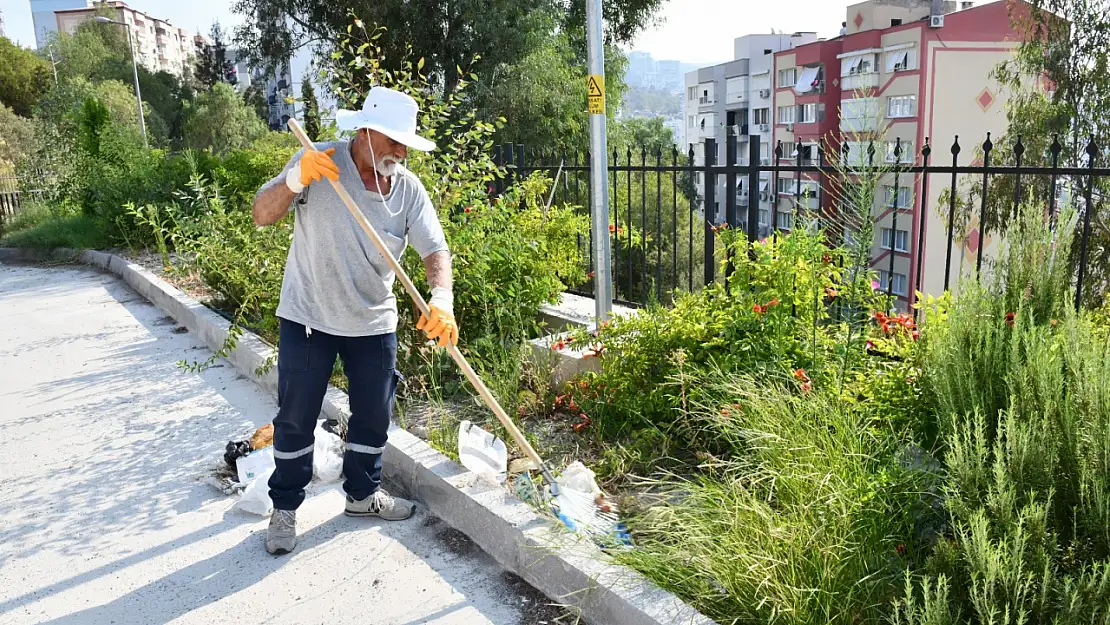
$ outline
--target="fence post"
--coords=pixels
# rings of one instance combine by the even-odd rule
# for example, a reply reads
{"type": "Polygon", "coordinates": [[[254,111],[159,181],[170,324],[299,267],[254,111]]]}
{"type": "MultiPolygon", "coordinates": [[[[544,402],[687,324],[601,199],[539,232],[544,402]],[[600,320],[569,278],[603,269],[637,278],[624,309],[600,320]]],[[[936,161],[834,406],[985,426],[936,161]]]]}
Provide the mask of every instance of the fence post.
{"type": "MultiPolygon", "coordinates": [[[[1077,281],[1075,302],[1076,310],[1080,310],[1082,301],[1083,285],[1086,273],[1086,267],[1088,259],[1088,244],[1090,233],[1093,208],[1092,195],[1094,176],[1092,172],[1088,177],[1085,195],[1084,223],[1081,242],[1081,253],[1077,281]]],[[[1098,153],[1098,148],[1095,143],[1094,135],[1091,137],[1085,151],[1088,157],[1088,170],[1093,172],[1095,165],[1095,160],[1098,153]]]]}
{"type": "Polygon", "coordinates": [[[753,133],[749,138],[749,150],[748,161],[749,165],[747,186],[749,191],[749,202],[747,214],[747,236],[750,243],[758,240],[759,228],[758,224],[760,205],[759,195],[760,183],[760,173],[762,164],[760,160],[761,150],[761,136],[753,133]]]}
{"type": "MultiPolygon", "coordinates": [[[[725,176],[726,183],[725,187],[726,191],[726,223],[728,228],[734,228],[738,223],[738,216],[737,209],[739,189],[737,185],[737,175],[735,169],[738,148],[736,136],[728,126],[726,142],[726,162],[727,172],[725,176]]],[[[727,258],[725,269],[726,289],[728,278],[732,276],[733,266],[730,250],[726,249],[725,253],[727,258]]],[[[749,191],[749,204],[750,202],[750,189],[749,191]]]]}
{"type": "Polygon", "coordinates": [[[715,256],[714,245],[715,241],[714,222],[716,215],[716,175],[710,174],[711,170],[716,164],[716,154],[717,148],[715,138],[706,138],[703,143],[704,151],[703,179],[705,194],[703,214],[704,220],[704,270],[705,286],[713,283],[715,276],[715,256]]]}

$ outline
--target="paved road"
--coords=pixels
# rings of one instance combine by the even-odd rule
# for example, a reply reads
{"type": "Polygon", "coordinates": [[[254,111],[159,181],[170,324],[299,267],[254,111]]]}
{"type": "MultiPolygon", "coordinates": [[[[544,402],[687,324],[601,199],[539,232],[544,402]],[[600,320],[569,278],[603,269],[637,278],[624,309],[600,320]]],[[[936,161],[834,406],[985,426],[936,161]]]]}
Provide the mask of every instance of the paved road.
{"type": "Polygon", "coordinates": [[[115,624],[191,623],[374,624],[535,625],[545,619],[534,611],[542,599],[455,532],[425,513],[396,524],[344,518],[339,487],[318,487],[299,514],[302,543],[293,555],[277,559],[263,552],[265,521],[230,509],[232,500],[201,481],[231,439],[240,439],[276,414],[275,401],[228,366],[188,375],[174,365],[179,359],[207,359],[208,352],[190,335],[114,277],[85,268],[0,266],[0,623],[115,624]]]}

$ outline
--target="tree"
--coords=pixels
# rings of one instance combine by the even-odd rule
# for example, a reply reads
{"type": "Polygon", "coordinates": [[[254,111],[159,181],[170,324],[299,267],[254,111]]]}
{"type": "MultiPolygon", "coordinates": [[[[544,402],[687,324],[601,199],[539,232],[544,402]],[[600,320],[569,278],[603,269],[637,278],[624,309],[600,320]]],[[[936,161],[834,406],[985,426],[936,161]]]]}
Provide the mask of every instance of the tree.
{"type": "Polygon", "coordinates": [[[245,147],[254,140],[266,134],[268,128],[258,117],[253,109],[247,106],[237,92],[228,84],[216,83],[210,91],[200,94],[192,105],[187,108],[185,116],[183,144],[186,148],[202,150],[207,149],[220,153],[245,147]]]}
{"type": "Polygon", "coordinates": [[[257,113],[258,117],[268,124],[269,116],[269,107],[266,100],[266,96],[263,88],[256,84],[251,84],[243,93],[243,99],[245,104],[251,108],[257,113]]]}
{"type": "Polygon", "coordinates": [[[226,36],[217,20],[212,26],[210,33],[211,44],[206,45],[205,50],[197,57],[196,78],[201,87],[210,88],[220,82],[233,84],[237,82],[235,65],[228,57],[225,40],[226,36]]]}
{"type": "Polygon", "coordinates": [[[28,49],[24,49],[5,37],[0,37],[0,103],[9,107],[17,114],[27,117],[31,115],[33,106],[48,87],[50,70],[48,63],[28,49]]]}
{"type": "MultiPolygon", "coordinates": [[[[303,46],[315,45],[331,53],[331,44],[346,35],[352,16],[371,26],[384,25],[389,29],[380,35],[386,58],[394,60],[387,69],[394,70],[411,46],[414,57],[426,59],[425,71],[451,93],[457,84],[458,68],[470,68],[484,81],[493,76],[497,68],[515,63],[555,33],[566,33],[578,60],[585,64],[585,0],[347,0],[343,2],[321,3],[314,0],[236,0],[233,10],[250,18],[236,32],[236,45],[254,59],[275,65],[290,57],[303,46]],[[471,66],[476,56],[481,58],[471,66]]],[[[618,0],[604,3],[606,41],[610,44],[626,44],[651,21],[662,0],[618,0]]]]}
{"type": "Polygon", "coordinates": [[[303,78],[302,85],[302,96],[304,127],[306,133],[312,141],[317,141],[320,133],[321,125],[319,105],[312,84],[308,75],[303,78]]]}
{"type": "MultiPolygon", "coordinates": [[[[488,119],[504,118],[512,121],[497,134],[497,140],[504,143],[522,143],[535,149],[555,149],[584,150],[588,143],[587,87],[585,65],[578,63],[567,36],[563,34],[554,34],[517,63],[502,68],[493,80],[496,84],[496,93],[482,101],[482,115],[488,119]]],[[[619,50],[610,47],[607,51],[606,74],[607,113],[611,121],[619,108],[624,87],[623,78],[625,59],[619,50]]]]}
{"type": "Polygon", "coordinates": [[[29,153],[30,148],[36,140],[35,131],[35,121],[18,115],[10,108],[0,103],[0,173],[6,174],[11,173],[12,169],[21,163],[29,153]]]}

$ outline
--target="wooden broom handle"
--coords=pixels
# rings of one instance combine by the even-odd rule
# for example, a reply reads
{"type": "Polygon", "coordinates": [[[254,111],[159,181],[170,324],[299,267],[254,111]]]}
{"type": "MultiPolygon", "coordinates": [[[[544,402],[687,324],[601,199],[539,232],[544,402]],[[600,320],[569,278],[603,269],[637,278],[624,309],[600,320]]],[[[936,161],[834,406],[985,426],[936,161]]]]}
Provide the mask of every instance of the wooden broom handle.
{"type": "MultiPolygon", "coordinates": [[[[542,459],[491,393],[456,345],[449,343],[446,349],[472,385],[503,426],[507,429],[517,444],[542,472],[550,484],[555,483],[542,459]]],[[[383,257],[421,313],[430,316],[430,308],[398,261],[394,258],[375,229],[367,220],[357,206],[353,199],[338,180],[329,180],[333,188],[357,222],[383,257]]],[[[314,144],[307,136],[298,122],[291,117],[288,122],[289,128],[301,143],[306,151],[316,151],[314,144]]]]}

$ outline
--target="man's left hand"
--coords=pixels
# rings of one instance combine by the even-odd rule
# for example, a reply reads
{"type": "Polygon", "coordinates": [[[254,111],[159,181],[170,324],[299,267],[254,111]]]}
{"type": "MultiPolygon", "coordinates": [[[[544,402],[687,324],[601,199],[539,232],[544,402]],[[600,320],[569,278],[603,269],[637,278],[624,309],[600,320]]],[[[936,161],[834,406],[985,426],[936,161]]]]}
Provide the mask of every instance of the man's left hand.
{"type": "Polygon", "coordinates": [[[449,345],[457,345],[459,331],[458,326],[452,311],[453,299],[451,292],[445,288],[437,287],[432,289],[432,295],[428,302],[430,314],[426,315],[422,313],[417,324],[417,329],[422,330],[426,333],[429,339],[438,341],[440,347],[445,347],[449,345]]]}

